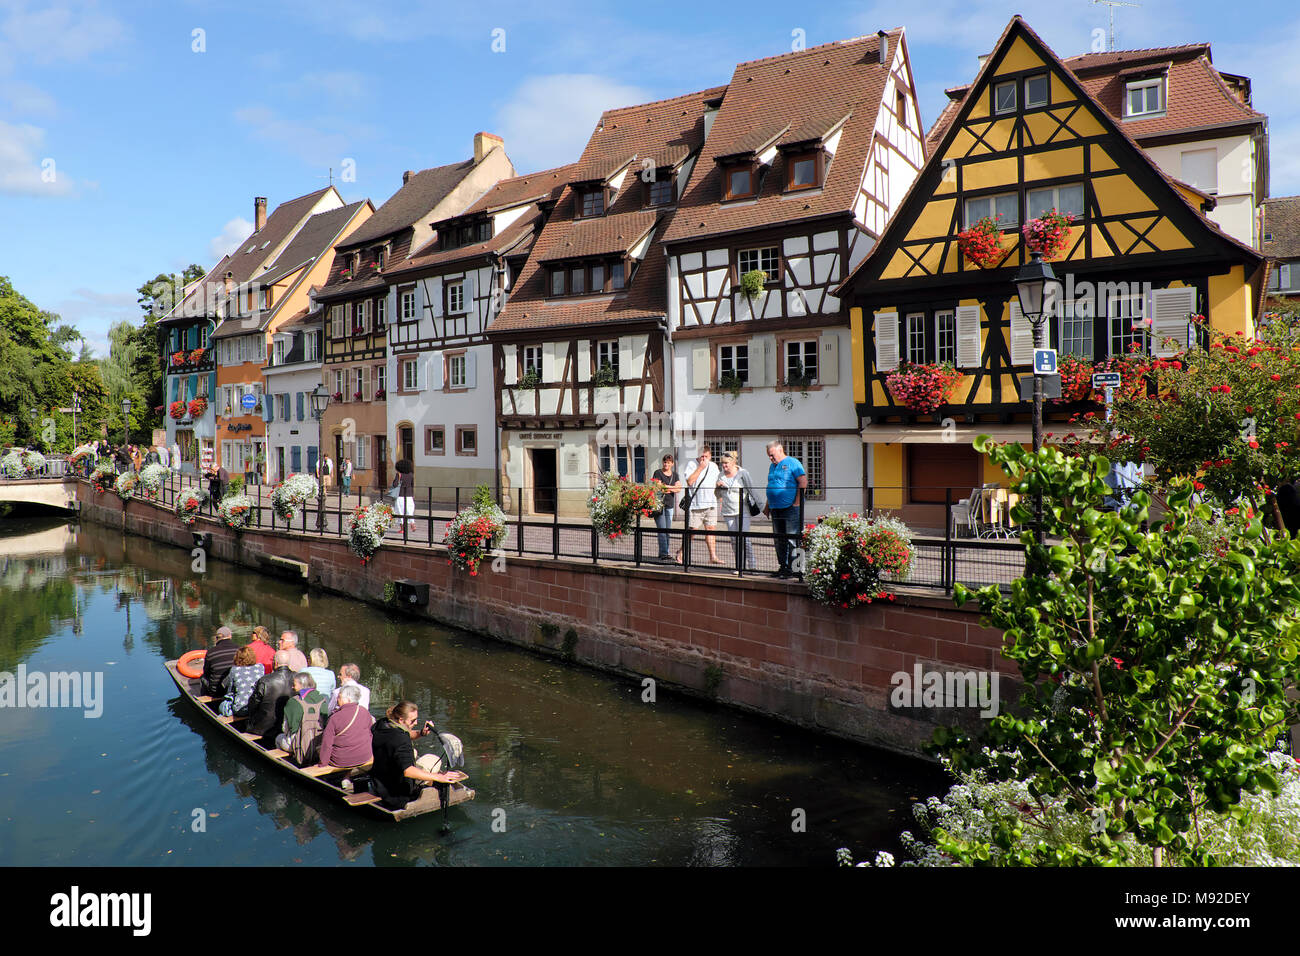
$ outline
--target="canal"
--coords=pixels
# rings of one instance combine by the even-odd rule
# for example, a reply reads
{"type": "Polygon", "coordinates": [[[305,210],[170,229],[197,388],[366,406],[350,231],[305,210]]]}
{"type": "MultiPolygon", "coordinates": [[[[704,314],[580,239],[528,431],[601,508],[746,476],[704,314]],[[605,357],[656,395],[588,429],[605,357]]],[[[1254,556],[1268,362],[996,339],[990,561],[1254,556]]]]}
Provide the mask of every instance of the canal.
{"type": "Polygon", "coordinates": [[[912,827],[911,803],[947,789],[944,774],[926,764],[663,692],[647,704],[640,682],[609,676],[218,562],[195,574],[188,553],[88,523],[75,527],[54,518],[8,518],[0,521],[0,671],[102,673],[102,715],[89,717],[85,708],[0,707],[0,862],[7,865],[130,866],[213,865],[834,865],[836,847],[849,845],[860,858],[878,848],[899,854],[898,832],[912,827]],[[476,801],[450,811],[451,834],[442,836],[437,815],[395,824],[369,820],[261,764],[205,723],[179,695],[161,663],[199,646],[223,623],[243,642],[255,624],[298,630],[303,648],[324,647],[334,670],[347,661],[359,664],[376,715],[402,697],[461,739],[476,801]]]}

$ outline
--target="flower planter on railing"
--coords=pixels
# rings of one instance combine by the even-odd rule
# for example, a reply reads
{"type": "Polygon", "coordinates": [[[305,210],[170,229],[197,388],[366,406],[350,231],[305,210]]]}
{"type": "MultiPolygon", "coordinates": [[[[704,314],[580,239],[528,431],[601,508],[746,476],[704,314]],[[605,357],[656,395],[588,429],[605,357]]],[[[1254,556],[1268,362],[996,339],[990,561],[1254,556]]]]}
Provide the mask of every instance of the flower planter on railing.
{"type": "Polygon", "coordinates": [[[1027,250],[1032,253],[1037,252],[1045,262],[1053,260],[1065,251],[1070,239],[1070,227],[1074,217],[1057,213],[1054,209],[1026,223],[1022,228],[1022,232],[1027,250]]]}
{"type": "Polygon", "coordinates": [[[949,402],[953,390],[963,376],[951,364],[921,365],[904,363],[886,378],[887,387],[897,403],[921,414],[932,413],[949,402]]]}

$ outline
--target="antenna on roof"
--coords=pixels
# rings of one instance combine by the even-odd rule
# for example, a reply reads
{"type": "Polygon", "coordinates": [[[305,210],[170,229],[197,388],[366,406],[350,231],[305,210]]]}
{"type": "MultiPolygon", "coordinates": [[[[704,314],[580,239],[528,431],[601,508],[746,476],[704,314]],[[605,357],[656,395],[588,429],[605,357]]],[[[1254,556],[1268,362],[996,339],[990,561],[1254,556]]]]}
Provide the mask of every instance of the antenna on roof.
{"type": "Polygon", "coordinates": [[[1131,2],[1127,2],[1127,0],[1091,0],[1095,4],[1101,4],[1109,6],[1109,18],[1108,47],[1107,52],[1114,51],[1114,39],[1115,35],[1114,26],[1114,17],[1115,7],[1120,6],[1133,7],[1137,8],[1142,4],[1131,2]]]}

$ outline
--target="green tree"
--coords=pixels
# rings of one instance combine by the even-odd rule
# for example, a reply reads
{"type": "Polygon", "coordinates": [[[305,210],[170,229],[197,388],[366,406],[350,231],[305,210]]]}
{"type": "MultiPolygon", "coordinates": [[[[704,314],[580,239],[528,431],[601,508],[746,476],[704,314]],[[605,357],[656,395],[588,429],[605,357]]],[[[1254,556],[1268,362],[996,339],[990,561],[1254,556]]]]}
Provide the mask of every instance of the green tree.
{"type": "Polygon", "coordinates": [[[5,369],[0,384],[0,438],[49,450],[51,443],[44,441],[45,422],[70,396],[68,373],[74,350],[82,340],[80,333],[62,322],[58,315],[39,308],[15,290],[7,277],[0,276],[0,368],[5,369]]]}
{"type": "MultiPolygon", "coordinates": [[[[141,326],[133,327],[129,350],[125,350],[120,362],[128,369],[132,387],[132,435],[141,441],[147,440],[152,429],[162,426],[164,411],[158,411],[164,402],[164,370],[166,333],[158,321],[180,303],[188,286],[202,278],[207,273],[201,266],[192,263],[180,274],[160,274],[142,284],[137,290],[139,303],[143,313],[141,326]],[[138,414],[136,407],[137,399],[140,404],[138,414]]],[[[121,415],[119,398],[118,420],[119,428],[121,415]]]]}
{"type": "MultiPolygon", "coordinates": [[[[1294,713],[1286,694],[1300,647],[1300,541],[1265,534],[1258,518],[1238,521],[1225,559],[1205,551],[1190,529],[1193,517],[1209,520],[1208,505],[1193,505],[1190,481],[1174,480],[1162,526],[1144,533],[1150,501],[1143,491],[1134,496],[1134,508],[1115,513],[1099,511],[1110,463],[1103,456],[1071,457],[1049,446],[1036,455],[1020,446],[995,446],[983,436],[975,445],[1005,470],[1023,501],[1040,491],[1047,503],[1043,520],[1050,545],[1034,545],[1032,532],[1023,536],[1030,566],[1046,567],[1050,573],[1020,578],[1006,594],[995,585],[974,593],[958,585],[958,603],[977,597],[985,621],[1005,632],[1004,656],[1018,664],[1025,683],[1020,708],[994,716],[978,742],[955,730],[940,732],[935,743],[959,771],[982,768],[991,780],[1024,780],[1040,804],[1056,798],[1093,819],[1093,831],[1078,847],[1016,846],[1026,826],[1019,814],[996,821],[989,841],[961,841],[937,831],[939,849],[963,862],[1043,865],[1123,862],[1125,851],[1116,838],[1127,835],[1153,850],[1158,864],[1166,853],[1193,865],[1216,862],[1201,841],[1198,817],[1207,811],[1239,816],[1242,792],[1277,791],[1277,780],[1266,756],[1294,713]]],[[[1021,522],[1032,518],[1028,506],[1016,506],[1021,522]]]]}

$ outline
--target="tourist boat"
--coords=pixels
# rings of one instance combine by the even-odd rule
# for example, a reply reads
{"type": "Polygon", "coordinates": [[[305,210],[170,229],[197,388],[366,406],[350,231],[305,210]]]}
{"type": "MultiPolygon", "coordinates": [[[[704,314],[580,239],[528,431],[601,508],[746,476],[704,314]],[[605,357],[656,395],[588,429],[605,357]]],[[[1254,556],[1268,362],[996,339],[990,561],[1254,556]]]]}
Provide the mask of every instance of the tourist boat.
{"type": "MultiPolygon", "coordinates": [[[[236,726],[243,718],[222,716],[217,712],[218,700],[196,693],[198,681],[180,674],[177,660],[165,661],[166,669],[183,695],[193,703],[199,712],[237,743],[260,758],[295,776],[306,785],[340,799],[346,806],[392,821],[400,821],[443,809],[439,786],[431,786],[422,790],[420,796],[398,811],[383,807],[378,796],[367,792],[350,792],[341,786],[344,771],[336,768],[298,767],[284,750],[264,748],[258,735],[243,733],[236,726]]],[[[476,792],[462,782],[449,785],[449,807],[474,800],[476,792]]]]}

